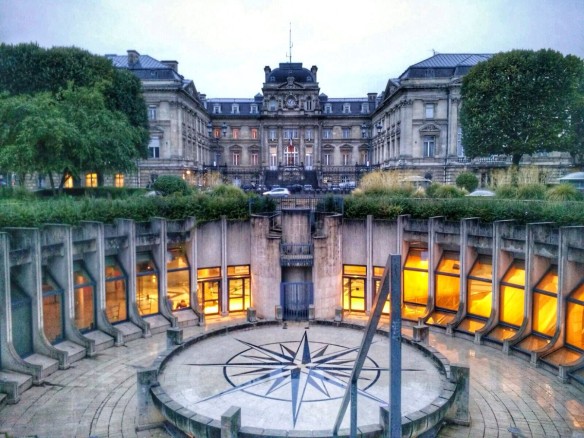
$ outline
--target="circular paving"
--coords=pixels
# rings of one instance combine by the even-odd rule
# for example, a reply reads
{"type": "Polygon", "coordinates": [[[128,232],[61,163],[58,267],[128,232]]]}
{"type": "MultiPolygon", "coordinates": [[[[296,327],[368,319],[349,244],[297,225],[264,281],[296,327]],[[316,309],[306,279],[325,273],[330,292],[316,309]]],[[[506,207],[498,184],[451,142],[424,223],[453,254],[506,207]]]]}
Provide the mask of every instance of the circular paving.
{"type": "MultiPolygon", "coordinates": [[[[364,332],[347,328],[319,325],[289,324],[287,330],[275,325],[233,332],[202,340],[171,356],[165,364],[159,376],[160,389],[174,402],[191,412],[218,421],[231,406],[241,407],[241,427],[284,430],[329,430],[333,428],[345,390],[364,332]]],[[[402,416],[424,409],[440,396],[446,378],[433,361],[416,348],[402,343],[402,416]]],[[[380,406],[389,404],[389,339],[376,334],[359,380],[358,421],[360,427],[379,423],[380,406]]],[[[349,428],[349,411],[340,427],[349,428]]]]}

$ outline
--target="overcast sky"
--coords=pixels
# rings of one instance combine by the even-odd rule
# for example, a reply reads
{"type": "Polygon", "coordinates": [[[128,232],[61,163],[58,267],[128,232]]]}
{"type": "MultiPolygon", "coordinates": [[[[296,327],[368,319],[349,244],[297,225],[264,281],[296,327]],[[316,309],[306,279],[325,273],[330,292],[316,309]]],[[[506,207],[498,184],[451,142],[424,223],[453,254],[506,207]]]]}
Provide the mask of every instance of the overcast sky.
{"type": "Polygon", "coordinates": [[[7,43],[36,42],[43,47],[60,46],[78,46],[96,54],[124,54],[130,48],[159,60],[178,60],[180,73],[194,82],[198,90],[211,98],[228,97],[249,98],[260,92],[264,78],[263,66],[276,67],[287,60],[290,22],[292,27],[292,62],[303,62],[305,67],[318,66],[318,80],[321,91],[331,97],[363,97],[369,92],[382,92],[389,77],[397,77],[409,66],[432,56],[433,50],[439,53],[493,53],[515,49],[534,49],[549,48],[584,58],[584,0],[297,0],[291,1],[269,0],[0,0],[0,41],[7,43]]]}

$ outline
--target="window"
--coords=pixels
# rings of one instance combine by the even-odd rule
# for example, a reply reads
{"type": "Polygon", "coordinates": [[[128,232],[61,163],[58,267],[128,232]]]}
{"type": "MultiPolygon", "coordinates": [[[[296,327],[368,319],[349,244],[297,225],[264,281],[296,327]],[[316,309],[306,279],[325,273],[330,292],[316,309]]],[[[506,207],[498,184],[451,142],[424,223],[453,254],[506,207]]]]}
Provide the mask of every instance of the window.
{"type": "Polygon", "coordinates": [[[197,269],[198,287],[198,292],[199,306],[205,315],[219,314],[220,310],[221,284],[221,268],[219,267],[197,269]]]}
{"type": "Polygon", "coordinates": [[[232,165],[235,166],[239,166],[240,164],[240,152],[238,151],[234,152],[232,152],[232,165]]]}
{"type": "Polygon", "coordinates": [[[330,128],[324,128],[322,132],[322,138],[325,139],[332,139],[332,129],[330,128]]]}
{"type": "Polygon", "coordinates": [[[76,328],[83,332],[92,331],[96,326],[96,319],[94,301],[94,293],[96,284],[85,268],[84,263],[80,261],[76,261],[73,266],[74,292],[74,315],[76,328]]]}
{"type": "Polygon", "coordinates": [[[240,133],[239,128],[232,128],[231,130],[232,138],[235,139],[239,139],[239,135],[240,133]]]}
{"type": "Polygon", "coordinates": [[[305,159],[305,164],[307,168],[311,168],[313,165],[313,159],[312,152],[307,150],[306,152],[305,159]]]}
{"type": "Polygon", "coordinates": [[[365,114],[369,113],[369,103],[362,103],[361,106],[361,113],[365,114]]]}
{"type": "Polygon", "coordinates": [[[342,135],[343,139],[349,139],[351,136],[351,130],[352,129],[346,127],[342,128],[342,135]]]}
{"type": "Polygon", "coordinates": [[[217,139],[218,138],[220,138],[221,134],[221,128],[215,127],[217,128],[213,128],[213,137],[217,139]]]}
{"type": "Polygon", "coordinates": [[[343,108],[342,110],[343,114],[350,114],[351,112],[351,108],[349,103],[345,103],[343,104],[343,108]]]}
{"type": "Polygon", "coordinates": [[[251,128],[250,133],[251,139],[258,139],[258,129],[256,128],[251,128]]]}
{"type": "Polygon", "coordinates": [[[346,152],[343,152],[342,155],[342,161],[343,165],[347,166],[350,165],[350,153],[346,152]]]}
{"type": "Polygon", "coordinates": [[[276,129],[272,128],[270,128],[268,132],[269,140],[274,141],[278,138],[277,137],[276,129]]]}
{"type": "Polygon", "coordinates": [[[460,157],[464,157],[464,147],[462,143],[462,129],[460,126],[457,130],[457,147],[456,145],[457,151],[457,156],[460,157]]]}
{"type": "Polygon", "coordinates": [[[191,307],[190,298],[190,284],[189,265],[184,247],[182,246],[172,247],[168,249],[167,274],[167,294],[172,305],[172,310],[179,310],[191,307]]]}
{"type": "Polygon", "coordinates": [[[85,186],[88,187],[97,187],[98,185],[98,177],[97,173],[87,173],[85,176],[85,186]]]}
{"type": "Polygon", "coordinates": [[[324,109],[324,113],[327,114],[331,114],[332,112],[332,105],[328,103],[326,105],[325,103],[324,109]]]}
{"type": "Polygon", "coordinates": [[[324,154],[323,152],[323,165],[328,166],[328,165],[332,165],[332,156],[329,152],[325,152],[324,154]]]}
{"type": "Polygon", "coordinates": [[[125,183],[124,178],[124,174],[120,173],[118,173],[114,175],[114,186],[119,188],[124,187],[125,183]]]}
{"type": "Polygon", "coordinates": [[[256,104],[251,104],[250,109],[250,114],[258,114],[258,105],[256,104]]]}
{"type": "Polygon", "coordinates": [[[151,120],[156,120],[157,118],[157,110],[156,106],[149,106],[148,109],[148,119],[151,120]]]}
{"type": "Polygon", "coordinates": [[[425,104],[425,118],[428,119],[433,119],[434,117],[434,104],[432,103],[430,104],[425,104]]]}
{"type": "Polygon", "coordinates": [[[155,264],[151,253],[140,253],[136,254],[136,297],[138,309],[141,316],[144,316],[159,313],[159,299],[158,276],[158,270],[155,264]]]}
{"type": "Polygon", "coordinates": [[[305,109],[308,111],[312,111],[313,109],[313,102],[311,98],[309,97],[308,97],[305,103],[305,109]]]}
{"type": "Polygon", "coordinates": [[[251,306],[251,286],[250,265],[244,265],[242,266],[228,266],[227,270],[228,278],[228,312],[244,311],[251,306]]]}
{"type": "Polygon", "coordinates": [[[551,338],[554,334],[556,330],[556,324],[558,308],[558,274],[556,266],[552,266],[535,287],[533,293],[533,315],[532,324],[534,333],[551,338]]]}
{"type": "Polygon", "coordinates": [[[311,128],[306,128],[305,131],[305,139],[308,140],[312,140],[313,138],[313,129],[311,128]]]}
{"type": "Polygon", "coordinates": [[[44,332],[49,342],[54,343],[61,341],[64,337],[64,307],[63,309],[64,302],[63,298],[64,290],[58,286],[55,280],[49,273],[47,269],[43,267],[42,272],[42,306],[44,325],[44,332]]]}
{"type": "Polygon", "coordinates": [[[366,309],[366,266],[343,265],[343,309],[351,311],[364,312],[366,309]]]}
{"type": "Polygon", "coordinates": [[[273,150],[270,155],[270,165],[272,168],[276,168],[277,166],[277,155],[273,150]]]}
{"type": "Polygon", "coordinates": [[[214,104],[213,107],[213,114],[221,114],[221,108],[220,104],[214,104]]]}
{"type": "Polygon", "coordinates": [[[120,266],[116,258],[112,256],[107,256],[105,262],[105,276],[106,282],[105,286],[106,292],[106,314],[110,323],[125,321],[127,317],[126,275],[120,266]]]}
{"type": "Polygon", "coordinates": [[[283,133],[284,137],[284,139],[297,139],[298,137],[298,129],[285,129],[283,133]]]}
{"type": "Polygon", "coordinates": [[[232,104],[231,113],[234,114],[239,114],[239,104],[232,104]]]}
{"type": "Polygon", "coordinates": [[[463,321],[459,327],[463,330],[472,333],[484,326],[491,314],[492,304],[492,260],[490,256],[480,255],[472,266],[467,278],[467,318],[463,321]]]}
{"type": "Polygon", "coordinates": [[[252,152],[250,155],[250,165],[254,166],[258,166],[259,162],[259,156],[257,152],[252,152]]]}
{"type": "Polygon", "coordinates": [[[159,158],[160,156],[160,138],[158,137],[151,137],[150,142],[148,148],[148,158],[159,158]]]}
{"type": "Polygon", "coordinates": [[[423,152],[422,150],[423,157],[434,157],[435,149],[435,136],[424,136],[423,139],[423,152]]]}
{"type": "Polygon", "coordinates": [[[294,166],[298,165],[298,151],[297,147],[290,142],[290,144],[285,148],[284,155],[284,160],[287,166],[294,166]]]}
{"type": "Polygon", "coordinates": [[[275,111],[277,107],[277,103],[275,99],[271,99],[269,102],[269,110],[271,111],[275,111]]]}

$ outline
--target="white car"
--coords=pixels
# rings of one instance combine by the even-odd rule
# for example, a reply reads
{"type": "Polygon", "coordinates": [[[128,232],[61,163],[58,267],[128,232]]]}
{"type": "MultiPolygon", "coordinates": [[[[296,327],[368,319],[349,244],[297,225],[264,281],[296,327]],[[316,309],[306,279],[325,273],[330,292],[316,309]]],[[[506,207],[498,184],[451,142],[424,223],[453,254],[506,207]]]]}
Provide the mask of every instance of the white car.
{"type": "Polygon", "coordinates": [[[269,191],[264,192],[263,194],[264,196],[277,197],[287,197],[291,194],[287,188],[277,187],[279,188],[273,188],[269,191]]]}

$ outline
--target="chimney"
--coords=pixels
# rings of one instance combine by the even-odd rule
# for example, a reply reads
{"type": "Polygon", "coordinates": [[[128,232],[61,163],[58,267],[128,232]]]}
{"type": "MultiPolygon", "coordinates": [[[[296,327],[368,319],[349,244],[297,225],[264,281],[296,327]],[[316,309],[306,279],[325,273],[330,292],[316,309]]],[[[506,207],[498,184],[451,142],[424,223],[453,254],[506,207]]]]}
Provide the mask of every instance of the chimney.
{"type": "Polygon", "coordinates": [[[129,68],[133,68],[135,64],[137,64],[139,60],[140,54],[135,50],[127,50],[128,60],[128,64],[129,68]]]}
{"type": "Polygon", "coordinates": [[[265,66],[264,68],[265,76],[265,82],[268,82],[268,77],[271,72],[271,68],[269,66],[265,66]]]}
{"type": "Polygon", "coordinates": [[[313,74],[315,82],[317,81],[317,73],[318,69],[316,65],[313,65],[311,68],[311,73],[313,74]]]}
{"type": "Polygon", "coordinates": [[[160,62],[173,70],[177,73],[178,73],[178,61],[172,60],[166,60],[160,62]]]}

